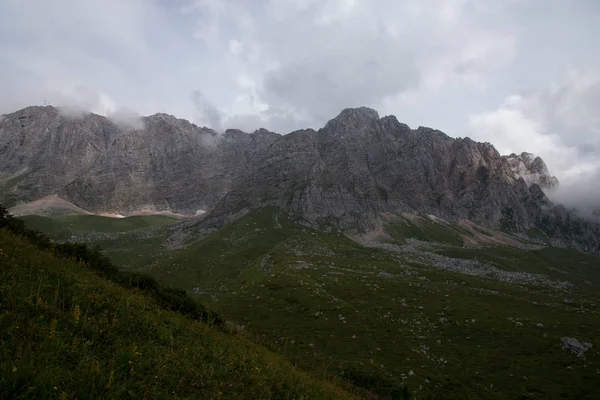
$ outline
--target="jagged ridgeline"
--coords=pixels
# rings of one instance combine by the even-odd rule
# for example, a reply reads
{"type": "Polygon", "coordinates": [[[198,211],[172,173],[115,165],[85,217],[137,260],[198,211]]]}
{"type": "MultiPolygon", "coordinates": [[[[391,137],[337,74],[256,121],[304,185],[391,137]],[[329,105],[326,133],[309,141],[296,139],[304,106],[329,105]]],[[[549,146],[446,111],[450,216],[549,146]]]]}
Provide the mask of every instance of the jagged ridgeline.
{"type": "Polygon", "coordinates": [[[308,129],[281,135],[261,129],[250,134],[230,129],[221,134],[166,114],[157,114],[142,118],[138,125],[119,125],[99,115],[64,116],[55,107],[27,107],[5,117],[0,124],[0,199],[7,207],[53,195],[89,212],[131,214],[142,210],[171,212],[190,215],[207,210],[206,218],[196,226],[199,231],[212,231],[246,210],[267,205],[277,206],[294,218],[312,226],[330,226],[347,231],[365,231],[381,225],[381,214],[402,212],[428,214],[451,221],[466,219],[483,226],[523,234],[531,229],[541,230],[557,244],[592,252],[599,252],[600,228],[551,203],[542,190],[557,184],[542,160],[528,154],[501,156],[491,144],[452,138],[437,130],[420,127],[414,131],[391,115],[381,118],[369,108],[345,109],[318,131],[308,129]]]}

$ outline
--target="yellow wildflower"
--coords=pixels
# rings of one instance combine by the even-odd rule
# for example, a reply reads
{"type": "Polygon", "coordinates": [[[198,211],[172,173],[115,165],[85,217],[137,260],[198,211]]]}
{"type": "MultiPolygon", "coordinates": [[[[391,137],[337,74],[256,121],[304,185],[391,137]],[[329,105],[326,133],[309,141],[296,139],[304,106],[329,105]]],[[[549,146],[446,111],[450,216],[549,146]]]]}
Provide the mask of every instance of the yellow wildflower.
{"type": "Polygon", "coordinates": [[[55,333],[57,325],[57,320],[55,319],[53,319],[50,324],[50,328],[49,335],[50,338],[54,338],[55,337],[55,333]]]}
{"type": "Polygon", "coordinates": [[[75,305],[73,312],[74,318],[76,322],[79,322],[81,314],[81,311],[79,305],[75,305]]]}
{"type": "Polygon", "coordinates": [[[12,371],[14,374],[17,370],[18,369],[14,366],[12,366],[12,371]]]}
{"type": "Polygon", "coordinates": [[[108,382],[106,386],[106,389],[110,389],[112,383],[114,378],[114,372],[115,372],[112,368],[109,374],[108,382]]]}
{"type": "Polygon", "coordinates": [[[93,360],[91,365],[90,372],[93,374],[99,374],[100,372],[100,365],[98,361],[97,360],[93,360]]]}

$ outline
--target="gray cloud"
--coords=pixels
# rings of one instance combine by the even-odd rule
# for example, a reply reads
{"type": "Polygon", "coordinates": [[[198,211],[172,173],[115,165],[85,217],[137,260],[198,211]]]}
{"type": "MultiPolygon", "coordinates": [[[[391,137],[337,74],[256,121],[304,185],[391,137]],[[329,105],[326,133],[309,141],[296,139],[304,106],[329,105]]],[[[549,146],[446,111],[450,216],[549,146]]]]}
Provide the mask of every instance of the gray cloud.
{"type": "MultiPolygon", "coordinates": [[[[469,6],[482,3],[462,0],[446,1],[442,7],[435,1],[386,1],[342,0],[323,2],[310,0],[298,1],[270,1],[264,8],[250,2],[231,0],[226,2],[198,1],[195,11],[203,17],[194,34],[210,48],[217,46],[229,49],[228,62],[231,69],[237,72],[242,90],[252,93],[254,101],[237,102],[227,114],[235,119],[237,113],[247,121],[252,113],[271,128],[272,120],[264,115],[265,108],[277,108],[276,116],[285,111],[291,124],[286,131],[296,128],[294,121],[302,119],[305,126],[319,127],[345,107],[365,105],[377,108],[390,108],[403,105],[401,97],[408,92],[433,91],[451,84],[463,84],[467,86],[483,86],[485,75],[500,68],[514,57],[516,44],[513,35],[507,27],[494,24],[488,9],[469,6]]],[[[497,4],[495,20],[507,20],[499,1],[485,1],[497,4]]]]}
{"type": "Polygon", "coordinates": [[[295,130],[304,129],[311,127],[319,126],[313,119],[307,117],[303,117],[288,110],[283,108],[273,107],[269,108],[256,114],[238,114],[228,117],[225,121],[225,125],[227,129],[239,129],[248,132],[252,132],[260,128],[267,126],[272,131],[284,134],[289,133],[295,130]]]}
{"type": "Polygon", "coordinates": [[[579,177],[574,177],[561,181],[560,185],[554,188],[546,190],[547,196],[555,203],[562,204],[569,208],[577,210],[582,216],[596,219],[600,224],[600,170],[588,173],[579,177]]]}
{"type": "Polygon", "coordinates": [[[575,177],[565,181],[559,186],[546,192],[548,196],[553,202],[563,204],[570,208],[574,208],[580,212],[584,217],[595,219],[600,223],[600,168],[594,172],[580,177],[575,177]]]}
{"type": "Polygon", "coordinates": [[[576,69],[568,72],[561,82],[547,88],[535,89],[509,96],[497,110],[471,115],[471,136],[479,140],[489,141],[495,144],[501,152],[507,153],[528,150],[544,158],[552,172],[557,174],[562,184],[556,189],[548,193],[553,200],[582,210],[600,207],[600,116],[597,111],[600,107],[600,73],[594,69],[576,69]]]}
{"type": "Polygon", "coordinates": [[[381,99],[418,86],[420,77],[418,68],[410,49],[402,49],[399,43],[381,32],[347,34],[328,27],[315,30],[310,40],[319,40],[326,42],[317,47],[319,52],[309,57],[289,60],[276,70],[270,71],[265,75],[263,98],[268,104],[278,104],[305,112],[316,122],[323,123],[344,108],[365,105],[376,106],[381,99]]]}
{"type": "Polygon", "coordinates": [[[65,86],[59,89],[53,90],[49,90],[45,93],[45,97],[53,101],[44,100],[44,103],[49,103],[59,105],[59,109],[62,115],[69,117],[78,118],[82,115],[91,112],[103,115],[109,115],[110,113],[115,112],[117,107],[114,101],[105,93],[99,92],[89,87],[80,85],[76,85],[71,87],[65,86]]]}
{"type": "Polygon", "coordinates": [[[198,119],[205,122],[208,127],[215,130],[219,132],[223,130],[223,123],[222,121],[223,117],[221,111],[208,100],[204,96],[200,90],[196,90],[192,92],[192,101],[194,102],[198,115],[198,119]]]}
{"type": "Polygon", "coordinates": [[[109,120],[110,120],[117,125],[126,130],[140,130],[144,129],[144,123],[141,116],[138,112],[131,108],[127,107],[120,107],[113,111],[108,112],[107,116],[109,120]]]}

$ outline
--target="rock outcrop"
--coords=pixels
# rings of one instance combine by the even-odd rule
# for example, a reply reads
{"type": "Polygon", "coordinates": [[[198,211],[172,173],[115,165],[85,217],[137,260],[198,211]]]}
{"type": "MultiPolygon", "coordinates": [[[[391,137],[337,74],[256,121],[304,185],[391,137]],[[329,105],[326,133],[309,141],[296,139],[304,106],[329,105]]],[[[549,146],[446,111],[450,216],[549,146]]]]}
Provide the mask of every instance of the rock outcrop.
{"type": "Polygon", "coordinates": [[[53,193],[91,212],[117,212],[124,215],[140,210],[167,211],[189,214],[201,209],[208,212],[196,229],[207,231],[215,229],[248,209],[268,205],[280,206],[293,217],[308,224],[334,226],[343,230],[367,230],[380,224],[380,214],[402,212],[432,214],[449,221],[467,219],[487,227],[519,233],[536,226],[561,243],[589,251],[599,251],[599,228],[549,201],[541,188],[556,184],[542,160],[528,155],[502,157],[491,144],[452,138],[437,130],[423,127],[413,130],[392,116],[380,118],[376,111],[366,108],[346,109],[319,130],[302,130],[283,135],[261,130],[248,134],[234,129],[221,134],[166,114],[159,114],[142,118],[143,129],[120,126],[101,116],[90,114],[76,119],[63,116],[54,107],[30,107],[8,115],[0,124],[0,201],[34,200],[53,193]]]}
{"type": "Polygon", "coordinates": [[[578,339],[570,337],[561,337],[562,348],[566,351],[579,357],[583,357],[586,352],[593,347],[591,343],[579,341],[578,339]]]}
{"type": "Polygon", "coordinates": [[[558,179],[550,174],[545,163],[541,158],[529,153],[524,152],[519,155],[513,154],[504,157],[507,159],[516,179],[523,178],[528,185],[536,184],[543,188],[551,188],[556,186],[559,184],[558,179]]]}

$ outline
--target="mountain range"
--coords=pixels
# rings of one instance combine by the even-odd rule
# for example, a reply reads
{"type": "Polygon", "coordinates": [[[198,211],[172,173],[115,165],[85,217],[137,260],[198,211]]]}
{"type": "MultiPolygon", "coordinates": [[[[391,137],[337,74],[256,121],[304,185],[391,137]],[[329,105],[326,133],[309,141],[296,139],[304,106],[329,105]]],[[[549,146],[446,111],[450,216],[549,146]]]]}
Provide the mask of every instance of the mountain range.
{"type": "Polygon", "coordinates": [[[2,116],[0,123],[0,201],[8,207],[55,195],[89,212],[128,215],[145,211],[191,215],[204,214],[191,227],[199,232],[211,232],[250,210],[267,206],[277,206],[302,224],[347,232],[366,232],[382,226],[387,216],[404,213],[427,215],[451,222],[469,220],[481,226],[523,236],[530,230],[541,231],[553,245],[566,246],[593,253],[600,253],[600,227],[561,205],[553,204],[544,191],[560,184],[550,173],[543,160],[529,153],[502,155],[489,143],[480,143],[467,138],[452,138],[438,130],[424,127],[412,129],[392,116],[380,117],[376,111],[365,107],[346,109],[319,130],[305,129],[282,135],[262,129],[249,134],[232,128],[221,133],[166,114],[155,114],[131,123],[113,120],[94,114],[69,115],[52,106],[33,106],[2,116]]]}

